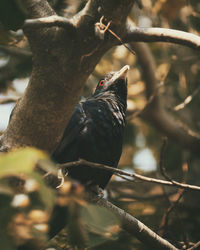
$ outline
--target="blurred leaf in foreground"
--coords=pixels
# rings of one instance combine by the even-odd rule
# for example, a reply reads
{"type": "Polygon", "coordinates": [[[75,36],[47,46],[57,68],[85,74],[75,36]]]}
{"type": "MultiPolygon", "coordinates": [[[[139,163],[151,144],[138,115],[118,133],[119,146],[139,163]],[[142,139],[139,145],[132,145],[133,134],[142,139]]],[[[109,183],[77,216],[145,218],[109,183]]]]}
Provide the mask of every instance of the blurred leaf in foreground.
{"type": "Polygon", "coordinates": [[[37,162],[42,159],[47,159],[47,155],[41,151],[33,148],[27,148],[25,149],[21,149],[4,154],[3,152],[0,156],[0,178],[7,176],[12,175],[23,172],[24,173],[30,173],[34,168],[37,162]]]}

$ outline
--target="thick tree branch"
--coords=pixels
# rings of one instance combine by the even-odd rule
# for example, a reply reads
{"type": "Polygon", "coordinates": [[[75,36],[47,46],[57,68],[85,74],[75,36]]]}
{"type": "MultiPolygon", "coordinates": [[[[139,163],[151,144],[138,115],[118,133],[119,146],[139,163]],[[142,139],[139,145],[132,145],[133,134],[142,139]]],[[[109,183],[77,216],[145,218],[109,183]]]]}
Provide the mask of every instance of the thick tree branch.
{"type": "Polygon", "coordinates": [[[187,46],[196,49],[200,50],[200,37],[194,34],[193,34],[186,32],[177,30],[162,28],[142,28],[134,27],[133,25],[129,24],[127,28],[127,34],[123,37],[123,41],[128,43],[133,42],[168,42],[187,46]]]}

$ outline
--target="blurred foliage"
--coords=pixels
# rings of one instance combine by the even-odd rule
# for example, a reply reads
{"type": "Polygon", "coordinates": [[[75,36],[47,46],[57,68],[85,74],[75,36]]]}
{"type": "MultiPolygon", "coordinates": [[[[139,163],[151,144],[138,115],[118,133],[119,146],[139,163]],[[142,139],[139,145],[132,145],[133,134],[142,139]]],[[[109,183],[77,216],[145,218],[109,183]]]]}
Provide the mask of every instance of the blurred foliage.
{"type": "MultiPolygon", "coordinates": [[[[28,149],[0,156],[0,235],[2,247],[13,250],[13,246],[29,244],[45,245],[49,228],[50,218],[56,205],[65,209],[67,228],[47,244],[58,249],[72,249],[75,245],[88,246],[95,250],[146,249],[141,243],[124,232],[119,231],[119,223],[113,215],[106,211],[86,203],[84,197],[84,188],[68,180],[57,192],[49,189],[35,169],[36,161],[42,158],[47,162],[46,167],[52,172],[53,163],[49,163],[47,156],[39,151],[28,149]],[[25,194],[18,198],[23,200],[17,206],[13,205],[17,195],[25,194]],[[27,183],[33,187],[29,190],[25,190],[27,183]]],[[[154,184],[137,182],[131,183],[113,177],[107,189],[107,197],[121,208],[132,214],[181,249],[188,247],[199,240],[200,220],[200,198],[197,192],[185,192],[179,202],[176,204],[180,191],[174,188],[162,187],[154,184]],[[169,208],[175,204],[170,214],[169,208]]],[[[148,44],[157,63],[156,76],[164,85],[160,90],[160,94],[166,108],[176,120],[180,120],[191,129],[198,132],[200,128],[199,110],[200,102],[199,80],[200,76],[200,60],[198,52],[183,46],[161,43],[148,44]],[[181,105],[189,97],[193,96],[187,104],[181,105]]],[[[178,29],[200,35],[200,2],[196,0],[142,0],[143,8],[139,9],[135,4],[128,17],[137,25],[141,27],[160,27],[178,29]]],[[[128,121],[124,139],[124,146],[120,166],[128,171],[135,171],[153,177],[161,177],[158,166],[162,141],[162,136],[157,129],[138,117],[128,121]],[[156,162],[157,170],[146,171],[142,170],[146,155],[141,158],[141,169],[134,166],[134,157],[143,149],[149,149],[156,162]]],[[[142,74],[141,67],[136,56],[131,53],[123,46],[118,46],[107,52],[96,67],[95,71],[86,82],[83,93],[85,97],[89,96],[94,89],[100,77],[110,71],[117,70],[126,64],[131,66],[128,76],[128,113],[144,107],[146,103],[145,83],[142,74]]],[[[200,162],[199,155],[195,155],[170,139],[164,157],[164,166],[169,176],[178,181],[182,181],[196,185],[200,185],[200,162]]],[[[15,48],[29,50],[28,43],[21,30],[14,32],[7,29],[16,30],[20,27],[24,18],[20,8],[15,6],[18,1],[11,0],[5,1],[0,2],[0,45],[11,45],[15,48]],[[9,4],[15,3],[14,8],[9,4]]],[[[0,61],[5,63],[0,65],[0,89],[6,97],[11,93],[20,96],[20,94],[13,84],[13,79],[30,75],[31,63],[31,58],[18,57],[0,48],[0,61]]],[[[87,1],[63,0],[51,0],[50,4],[55,8],[56,12],[64,16],[71,16],[82,8],[87,1]]]]}
{"type": "MultiPolygon", "coordinates": [[[[66,180],[62,186],[55,191],[47,185],[45,179],[41,176],[40,172],[45,172],[57,175],[56,166],[48,158],[46,154],[33,148],[27,148],[18,150],[8,153],[0,153],[0,237],[2,249],[40,249],[54,244],[53,241],[47,244],[48,232],[56,229],[52,227],[58,220],[52,221],[54,217],[53,211],[58,207],[62,207],[67,216],[66,223],[66,229],[68,242],[65,241],[65,248],[68,243],[69,247],[82,246],[92,247],[103,243],[108,240],[113,240],[117,239],[120,229],[118,219],[111,212],[104,208],[89,204],[85,200],[85,194],[84,189],[80,184],[71,182],[70,180],[66,180]]],[[[59,219],[64,220],[64,216],[59,219]]]]}

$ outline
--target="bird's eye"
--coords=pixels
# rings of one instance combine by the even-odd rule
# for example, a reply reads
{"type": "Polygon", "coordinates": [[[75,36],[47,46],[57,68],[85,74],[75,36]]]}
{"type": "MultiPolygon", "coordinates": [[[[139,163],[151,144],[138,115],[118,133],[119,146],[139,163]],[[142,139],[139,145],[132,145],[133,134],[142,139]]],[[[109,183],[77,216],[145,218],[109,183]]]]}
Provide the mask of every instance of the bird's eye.
{"type": "Polygon", "coordinates": [[[99,83],[99,86],[104,86],[105,81],[103,80],[102,79],[99,83]]]}

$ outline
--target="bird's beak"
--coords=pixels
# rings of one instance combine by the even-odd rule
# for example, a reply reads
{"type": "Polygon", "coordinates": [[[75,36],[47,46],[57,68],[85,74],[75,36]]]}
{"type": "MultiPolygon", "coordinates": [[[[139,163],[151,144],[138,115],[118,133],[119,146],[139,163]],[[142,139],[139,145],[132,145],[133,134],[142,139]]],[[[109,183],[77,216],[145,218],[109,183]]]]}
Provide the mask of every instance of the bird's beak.
{"type": "Polygon", "coordinates": [[[126,65],[118,71],[114,73],[114,74],[111,79],[112,82],[114,82],[118,79],[122,79],[125,80],[127,75],[127,73],[130,68],[130,66],[128,65],[126,65]]]}

